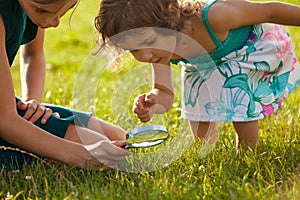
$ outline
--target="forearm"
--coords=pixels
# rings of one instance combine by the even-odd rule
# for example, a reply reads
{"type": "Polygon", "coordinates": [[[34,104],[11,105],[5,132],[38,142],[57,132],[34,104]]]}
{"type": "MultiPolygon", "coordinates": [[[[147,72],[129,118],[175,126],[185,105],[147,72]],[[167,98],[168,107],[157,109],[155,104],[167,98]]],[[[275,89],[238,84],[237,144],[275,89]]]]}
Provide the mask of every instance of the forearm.
{"type": "Polygon", "coordinates": [[[268,2],[270,3],[266,3],[268,8],[269,11],[270,9],[269,18],[271,23],[281,24],[285,25],[300,26],[300,7],[285,3],[275,2],[268,2]]]}
{"type": "Polygon", "coordinates": [[[153,70],[153,84],[152,88],[151,93],[155,94],[156,98],[156,104],[152,107],[153,113],[161,114],[167,111],[172,107],[174,100],[174,89],[172,75],[172,69],[170,65],[152,64],[153,70]]]}
{"type": "Polygon", "coordinates": [[[37,55],[29,56],[23,55],[20,61],[20,67],[22,90],[22,98],[25,100],[35,99],[41,102],[42,100],[43,93],[44,87],[46,67],[45,66],[45,59],[43,53],[40,54],[42,55],[37,55]]]}
{"type": "Polygon", "coordinates": [[[244,26],[263,23],[270,23],[296,26],[300,26],[300,8],[298,5],[288,4],[283,2],[275,1],[262,1],[260,2],[248,0],[226,0],[221,1],[217,1],[215,5],[211,7],[210,12],[212,17],[210,17],[210,23],[215,27],[218,32],[224,32],[244,26]]]}
{"type": "Polygon", "coordinates": [[[19,148],[38,155],[47,157],[56,160],[67,163],[71,161],[71,155],[78,149],[80,145],[64,139],[55,136],[37,127],[31,123],[23,119],[15,114],[9,114],[1,120],[0,125],[0,137],[9,143],[13,144],[19,148]],[[12,122],[19,125],[17,126],[12,125],[12,122]]]}
{"type": "Polygon", "coordinates": [[[22,96],[24,100],[29,100],[34,99],[40,102],[42,101],[45,77],[46,68],[46,64],[44,52],[44,30],[39,29],[36,38],[32,42],[22,46],[20,50],[20,60],[22,91],[22,96]]]}

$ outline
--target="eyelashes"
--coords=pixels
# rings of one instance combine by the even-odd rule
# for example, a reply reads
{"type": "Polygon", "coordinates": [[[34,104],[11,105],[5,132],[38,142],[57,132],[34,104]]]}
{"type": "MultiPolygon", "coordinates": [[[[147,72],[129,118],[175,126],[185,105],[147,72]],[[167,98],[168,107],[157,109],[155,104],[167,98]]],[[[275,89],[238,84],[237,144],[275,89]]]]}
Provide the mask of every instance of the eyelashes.
{"type": "Polygon", "coordinates": [[[35,12],[41,14],[48,12],[44,10],[42,10],[44,9],[35,8],[35,12]]]}

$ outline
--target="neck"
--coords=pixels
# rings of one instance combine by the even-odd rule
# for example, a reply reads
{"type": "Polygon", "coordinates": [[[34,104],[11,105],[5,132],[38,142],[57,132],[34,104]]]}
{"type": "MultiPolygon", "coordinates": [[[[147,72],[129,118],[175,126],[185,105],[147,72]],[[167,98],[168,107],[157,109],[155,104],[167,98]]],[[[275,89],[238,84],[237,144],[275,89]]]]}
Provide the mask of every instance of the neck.
{"type": "Polygon", "coordinates": [[[206,50],[202,47],[197,39],[199,34],[197,34],[197,32],[195,28],[193,28],[193,30],[190,34],[186,34],[180,33],[180,38],[178,42],[177,43],[176,51],[175,52],[179,57],[187,59],[187,58],[191,58],[199,55],[206,54],[206,50]]]}

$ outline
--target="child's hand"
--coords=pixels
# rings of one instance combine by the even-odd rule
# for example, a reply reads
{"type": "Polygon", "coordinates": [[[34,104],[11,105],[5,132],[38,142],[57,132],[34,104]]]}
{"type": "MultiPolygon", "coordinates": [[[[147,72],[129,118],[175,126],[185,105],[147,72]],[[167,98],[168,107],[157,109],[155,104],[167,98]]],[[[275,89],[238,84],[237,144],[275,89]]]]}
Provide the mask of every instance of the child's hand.
{"type": "Polygon", "coordinates": [[[58,113],[53,113],[53,111],[51,109],[47,108],[43,105],[38,102],[39,101],[34,100],[30,100],[26,102],[19,101],[18,100],[17,105],[20,110],[26,111],[23,117],[25,119],[33,123],[34,123],[40,118],[41,118],[41,122],[42,124],[46,124],[48,119],[49,119],[52,114],[52,113],[56,115],[56,117],[60,117],[58,113]]]}
{"type": "Polygon", "coordinates": [[[133,110],[135,114],[140,120],[142,122],[146,122],[150,121],[153,115],[151,108],[151,107],[157,103],[155,94],[149,93],[145,94],[143,94],[135,98],[133,108],[133,110]]]}
{"type": "Polygon", "coordinates": [[[88,145],[85,146],[85,148],[88,152],[89,154],[87,158],[85,158],[84,162],[81,162],[79,166],[88,163],[88,168],[93,168],[97,170],[101,166],[105,165],[104,167],[105,171],[115,168],[116,166],[128,156],[132,154],[131,153],[128,149],[120,148],[126,145],[126,141],[115,141],[103,140],[94,144],[88,145]]]}

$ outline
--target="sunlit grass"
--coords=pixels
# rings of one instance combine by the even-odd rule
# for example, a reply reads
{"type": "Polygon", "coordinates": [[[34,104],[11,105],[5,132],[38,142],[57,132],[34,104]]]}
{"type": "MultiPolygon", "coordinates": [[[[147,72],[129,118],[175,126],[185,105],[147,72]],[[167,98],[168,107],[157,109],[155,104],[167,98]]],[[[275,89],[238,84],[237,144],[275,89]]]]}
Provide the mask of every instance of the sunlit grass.
{"type": "MultiPolygon", "coordinates": [[[[261,121],[259,125],[261,140],[260,145],[256,150],[242,151],[237,156],[235,148],[235,135],[232,125],[225,123],[221,126],[219,139],[214,149],[207,155],[201,158],[202,146],[200,141],[192,142],[185,152],[175,161],[158,170],[140,173],[128,173],[116,170],[104,173],[78,169],[48,160],[39,160],[35,163],[26,167],[21,171],[0,171],[0,199],[135,199],[250,199],[300,199],[300,145],[299,120],[300,90],[298,89],[287,98],[282,108],[275,114],[261,121]]],[[[84,110],[93,110],[96,116],[117,124],[126,129],[141,124],[134,117],[131,111],[133,98],[142,91],[147,91],[149,84],[137,85],[142,81],[147,82],[151,72],[146,70],[144,74],[129,81],[122,88],[119,81],[133,69],[141,64],[129,59],[125,59],[124,63],[127,67],[111,71],[105,68],[101,74],[96,74],[97,69],[93,64],[89,64],[90,52],[96,47],[95,42],[97,38],[93,26],[93,16],[97,13],[98,1],[94,0],[82,1],[73,15],[69,25],[69,15],[63,18],[61,26],[57,30],[53,29],[48,30],[46,36],[46,50],[48,67],[44,98],[44,102],[59,104],[66,106],[77,106],[84,110]],[[97,85],[92,85],[91,94],[92,98],[84,99],[77,105],[73,101],[80,90],[90,90],[89,86],[83,83],[84,78],[89,79],[95,78],[97,85]],[[120,88],[124,91],[124,98],[129,101],[118,110],[114,111],[118,98],[114,92],[120,88]],[[90,66],[90,71],[83,71],[90,66]]],[[[180,118],[180,89],[178,72],[181,70],[176,68],[174,77],[176,84],[176,101],[172,110],[159,119],[170,128],[172,138],[179,134],[176,130],[180,128],[183,122],[180,118]]],[[[299,28],[289,27],[298,58],[300,58],[300,43],[299,28]]],[[[16,89],[16,94],[20,96],[18,60],[12,68],[16,89]]],[[[148,152],[162,148],[162,147],[140,150],[148,152]]],[[[298,0],[290,1],[289,2],[298,4],[298,0]]]]}

